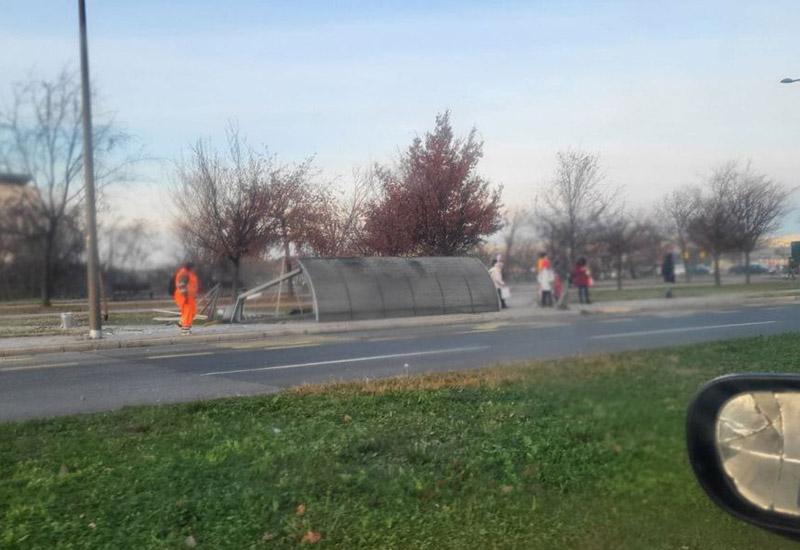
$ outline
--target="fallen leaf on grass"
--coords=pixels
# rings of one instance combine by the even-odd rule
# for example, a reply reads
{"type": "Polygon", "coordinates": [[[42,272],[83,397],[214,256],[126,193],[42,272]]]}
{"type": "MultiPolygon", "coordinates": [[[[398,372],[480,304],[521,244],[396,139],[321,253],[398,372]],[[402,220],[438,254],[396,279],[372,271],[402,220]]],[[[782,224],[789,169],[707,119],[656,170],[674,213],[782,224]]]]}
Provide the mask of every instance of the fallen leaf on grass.
{"type": "Polygon", "coordinates": [[[501,492],[504,494],[508,494],[512,492],[514,488],[513,486],[509,485],[504,485],[502,486],[501,487],[501,492]]]}
{"type": "Polygon", "coordinates": [[[185,540],[185,545],[190,548],[192,548],[196,547],[197,543],[195,539],[192,535],[189,535],[185,540]]]}
{"type": "Polygon", "coordinates": [[[322,539],[322,535],[320,533],[312,531],[307,531],[304,535],[301,540],[301,544],[313,544],[318,543],[322,539]]]}
{"type": "Polygon", "coordinates": [[[352,417],[349,415],[345,414],[342,418],[342,421],[345,423],[349,423],[351,420],[352,422],[352,417]]]}
{"type": "Polygon", "coordinates": [[[94,522],[90,522],[88,525],[89,528],[92,529],[96,529],[96,523],[94,522]]]}
{"type": "Polygon", "coordinates": [[[304,515],[306,511],[306,507],[305,505],[301,503],[296,508],[296,515],[300,516],[304,515]]]}
{"type": "Polygon", "coordinates": [[[64,464],[63,463],[60,467],[59,472],[59,476],[62,477],[68,474],[70,472],[69,471],[68,467],[64,464]]]}
{"type": "Polygon", "coordinates": [[[265,532],[263,536],[262,537],[262,541],[270,541],[274,539],[274,534],[273,534],[269,532],[265,532]]]}

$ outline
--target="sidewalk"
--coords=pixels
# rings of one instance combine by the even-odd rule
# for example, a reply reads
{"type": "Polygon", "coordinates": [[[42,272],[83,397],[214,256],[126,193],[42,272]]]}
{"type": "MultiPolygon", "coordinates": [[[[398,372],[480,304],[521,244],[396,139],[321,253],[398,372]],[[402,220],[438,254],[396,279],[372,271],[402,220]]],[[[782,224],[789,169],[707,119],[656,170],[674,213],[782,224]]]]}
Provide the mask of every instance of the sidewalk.
{"type": "Polygon", "coordinates": [[[798,303],[798,297],[781,292],[768,293],[728,294],[696,298],[630,300],[587,305],[571,304],[569,310],[543,309],[533,305],[533,295],[523,291],[513,296],[510,308],[499,312],[476,314],[465,314],[322,323],[306,321],[275,323],[216,325],[195,328],[195,334],[182,337],[176,327],[163,325],[116,327],[111,331],[105,331],[101,340],[90,340],[87,335],[56,335],[4,338],[0,340],[0,358],[23,355],[158,346],[178,344],[231,342],[299,335],[339,333],[397,328],[472,324],[490,321],[554,319],[584,315],[625,314],[682,310],[689,311],[712,308],[727,308],[739,306],[798,303]]]}

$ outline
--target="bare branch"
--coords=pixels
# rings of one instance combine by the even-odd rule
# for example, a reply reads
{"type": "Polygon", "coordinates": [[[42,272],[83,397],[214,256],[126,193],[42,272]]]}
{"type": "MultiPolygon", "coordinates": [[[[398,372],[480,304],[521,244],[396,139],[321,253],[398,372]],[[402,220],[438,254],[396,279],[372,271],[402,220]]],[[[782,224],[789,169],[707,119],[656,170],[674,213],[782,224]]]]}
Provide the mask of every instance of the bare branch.
{"type": "MultiPolygon", "coordinates": [[[[35,190],[35,201],[28,197],[25,206],[30,239],[42,242],[42,301],[49,304],[53,274],[58,260],[63,254],[52,247],[60,246],[59,234],[78,221],[77,213],[83,199],[82,168],[80,86],[72,71],[62,70],[54,79],[48,80],[31,77],[28,81],[12,84],[10,101],[6,107],[0,109],[0,165],[7,171],[31,175],[31,188],[35,190]]],[[[129,140],[129,136],[116,128],[115,124],[101,115],[96,117],[94,137],[96,176],[101,184],[120,179],[123,171],[135,161],[134,157],[120,159],[119,154],[129,140]]]]}
{"type": "Polygon", "coordinates": [[[552,183],[539,198],[536,210],[537,225],[543,238],[548,241],[551,252],[563,269],[574,263],[579,255],[585,254],[586,248],[596,234],[601,219],[613,219],[618,192],[604,185],[598,155],[577,151],[564,151],[557,154],[558,165],[552,183]]]}

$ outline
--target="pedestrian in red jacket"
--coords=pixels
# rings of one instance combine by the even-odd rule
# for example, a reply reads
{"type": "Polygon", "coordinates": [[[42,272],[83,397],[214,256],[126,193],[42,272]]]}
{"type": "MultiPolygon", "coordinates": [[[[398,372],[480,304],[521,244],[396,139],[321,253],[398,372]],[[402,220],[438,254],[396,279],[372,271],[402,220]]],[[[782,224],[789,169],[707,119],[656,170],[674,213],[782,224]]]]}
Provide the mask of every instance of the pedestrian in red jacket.
{"type": "Polygon", "coordinates": [[[589,288],[592,284],[592,280],[590,272],[587,266],[587,262],[585,258],[581,256],[577,261],[571,275],[572,277],[572,284],[578,288],[579,302],[581,303],[590,304],[591,302],[589,298],[589,288]]]}

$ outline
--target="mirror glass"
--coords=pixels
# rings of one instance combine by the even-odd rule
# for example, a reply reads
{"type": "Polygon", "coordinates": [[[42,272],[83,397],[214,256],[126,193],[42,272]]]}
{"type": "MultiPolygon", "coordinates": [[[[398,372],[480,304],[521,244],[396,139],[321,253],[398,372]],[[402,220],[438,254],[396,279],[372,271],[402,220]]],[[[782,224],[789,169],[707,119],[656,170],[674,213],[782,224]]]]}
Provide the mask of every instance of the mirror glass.
{"type": "Polygon", "coordinates": [[[726,402],[718,415],[716,430],[717,449],[725,472],[740,495],[754,505],[764,509],[794,516],[800,516],[800,392],[752,392],[738,395],[726,402]]]}

